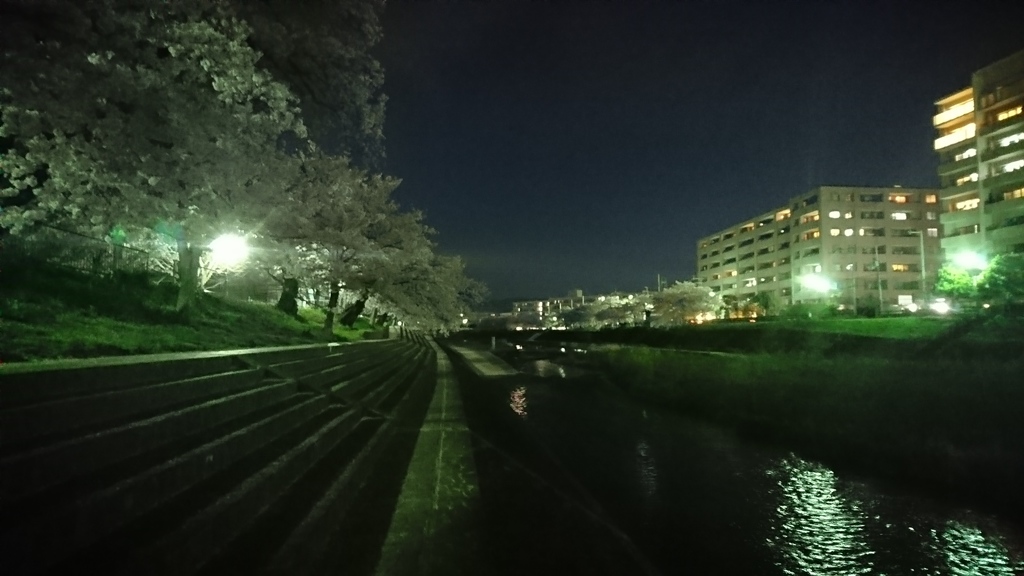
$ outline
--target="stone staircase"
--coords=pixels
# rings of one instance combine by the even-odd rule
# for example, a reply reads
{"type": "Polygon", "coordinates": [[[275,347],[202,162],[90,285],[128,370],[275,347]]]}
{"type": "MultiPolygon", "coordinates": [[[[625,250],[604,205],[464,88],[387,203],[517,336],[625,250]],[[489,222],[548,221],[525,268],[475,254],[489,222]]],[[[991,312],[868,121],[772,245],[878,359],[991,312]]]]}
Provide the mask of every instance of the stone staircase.
{"type": "Polygon", "coordinates": [[[328,551],[333,530],[372,473],[375,458],[386,449],[400,423],[421,420],[435,383],[436,358],[428,342],[416,333],[405,333],[399,340],[185,355],[167,355],[74,364],[64,369],[37,371],[0,370],[0,567],[9,575],[92,573],[114,574],[289,573],[328,551]]]}

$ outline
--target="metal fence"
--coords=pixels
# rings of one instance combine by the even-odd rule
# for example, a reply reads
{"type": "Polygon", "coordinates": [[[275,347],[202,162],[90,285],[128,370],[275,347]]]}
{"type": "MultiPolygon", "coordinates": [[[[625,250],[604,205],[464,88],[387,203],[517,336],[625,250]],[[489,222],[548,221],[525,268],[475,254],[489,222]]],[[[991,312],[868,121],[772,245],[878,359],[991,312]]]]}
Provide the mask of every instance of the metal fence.
{"type": "Polygon", "coordinates": [[[97,275],[108,275],[117,271],[136,272],[151,272],[149,255],[146,251],[112,243],[105,240],[51,227],[43,227],[25,235],[7,235],[1,238],[0,261],[8,263],[45,263],[97,275]]]}

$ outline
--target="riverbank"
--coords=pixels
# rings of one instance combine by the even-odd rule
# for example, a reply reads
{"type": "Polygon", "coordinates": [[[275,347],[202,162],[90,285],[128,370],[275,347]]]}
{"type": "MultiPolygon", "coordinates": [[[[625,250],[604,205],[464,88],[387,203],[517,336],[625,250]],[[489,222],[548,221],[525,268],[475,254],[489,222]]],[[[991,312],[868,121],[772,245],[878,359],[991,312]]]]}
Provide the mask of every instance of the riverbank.
{"type": "MultiPolygon", "coordinates": [[[[39,266],[8,267],[4,268],[0,292],[0,363],[60,358],[83,358],[114,355],[217,350],[236,348],[304,344],[327,340],[322,334],[323,311],[303,308],[297,317],[288,316],[271,305],[229,300],[206,294],[200,296],[188,315],[177,314],[173,307],[176,288],[170,283],[155,284],[146,274],[121,275],[115,278],[99,278],[69,270],[39,266]]],[[[332,341],[360,340],[373,327],[361,320],[351,329],[336,326],[332,341]]]]}
{"type": "Polygon", "coordinates": [[[1024,519],[1024,497],[1016,488],[1024,478],[1024,418],[1020,417],[1019,406],[1024,405],[1024,388],[1018,383],[1024,364],[1021,360],[1000,362],[925,361],[856,356],[826,357],[815,353],[715,355],[635,346],[591,352],[588,361],[606,373],[614,384],[636,398],[666,406],[686,414],[734,428],[751,437],[786,445],[805,455],[838,466],[948,494],[956,494],[1024,519]]]}

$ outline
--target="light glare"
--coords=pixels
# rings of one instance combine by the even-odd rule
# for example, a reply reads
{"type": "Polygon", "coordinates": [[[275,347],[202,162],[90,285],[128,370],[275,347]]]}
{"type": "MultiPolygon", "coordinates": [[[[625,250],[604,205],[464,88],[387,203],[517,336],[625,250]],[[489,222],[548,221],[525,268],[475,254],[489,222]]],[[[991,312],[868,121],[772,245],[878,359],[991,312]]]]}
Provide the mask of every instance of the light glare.
{"type": "Polygon", "coordinates": [[[233,234],[224,234],[212,241],[209,245],[210,257],[210,261],[213,266],[228,268],[236,266],[246,260],[249,250],[246,241],[243,237],[233,234]]]}

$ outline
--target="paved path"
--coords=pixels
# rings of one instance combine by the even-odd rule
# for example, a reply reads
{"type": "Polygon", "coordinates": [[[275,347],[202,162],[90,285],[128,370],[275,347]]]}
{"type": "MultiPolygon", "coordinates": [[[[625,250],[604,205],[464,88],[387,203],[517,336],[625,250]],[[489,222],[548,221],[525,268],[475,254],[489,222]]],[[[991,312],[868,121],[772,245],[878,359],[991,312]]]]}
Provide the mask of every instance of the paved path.
{"type": "Polygon", "coordinates": [[[451,346],[450,348],[465,359],[471,368],[478,376],[485,377],[495,377],[516,375],[518,372],[508,364],[490,352],[477,350],[469,348],[456,346],[451,346]]]}
{"type": "Polygon", "coordinates": [[[375,573],[381,576],[479,574],[479,550],[480,520],[479,489],[471,442],[471,433],[465,423],[462,400],[457,387],[450,361],[437,344],[431,343],[437,354],[437,384],[433,398],[420,431],[375,573]]]}

